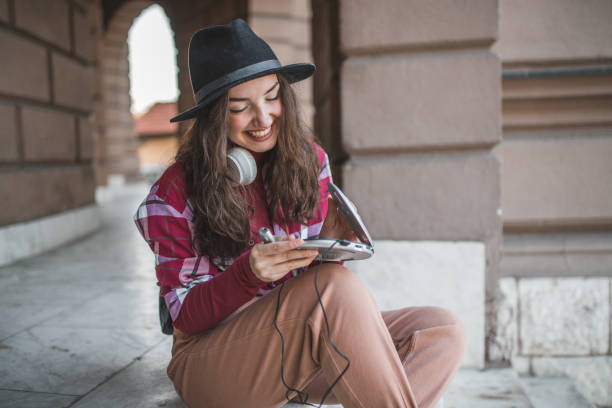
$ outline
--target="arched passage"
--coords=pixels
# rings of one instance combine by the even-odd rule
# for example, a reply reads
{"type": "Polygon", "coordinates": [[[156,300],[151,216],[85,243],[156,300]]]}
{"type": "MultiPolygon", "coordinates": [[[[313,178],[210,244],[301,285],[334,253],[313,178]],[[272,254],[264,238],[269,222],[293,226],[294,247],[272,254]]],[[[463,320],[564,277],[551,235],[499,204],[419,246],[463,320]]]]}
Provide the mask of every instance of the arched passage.
{"type": "Polygon", "coordinates": [[[137,153],[138,141],[136,137],[131,110],[129,68],[127,36],[135,18],[144,10],[156,2],[145,0],[132,0],[123,3],[110,17],[102,40],[100,76],[102,122],[105,130],[99,133],[99,139],[97,144],[96,171],[98,185],[105,185],[109,180],[132,181],[140,178],[138,157],[137,153]]]}

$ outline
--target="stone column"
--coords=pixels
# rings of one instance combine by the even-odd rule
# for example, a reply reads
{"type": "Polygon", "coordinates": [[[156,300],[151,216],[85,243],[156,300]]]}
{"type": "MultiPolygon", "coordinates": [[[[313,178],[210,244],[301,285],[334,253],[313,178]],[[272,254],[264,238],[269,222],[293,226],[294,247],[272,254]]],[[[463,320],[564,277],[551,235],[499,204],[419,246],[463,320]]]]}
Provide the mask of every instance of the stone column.
{"type": "MultiPolygon", "coordinates": [[[[313,59],[311,51],[311,9],[310,0],[288,0],[281,2],[274,0],[249,0],[249,23],[253,30],[270,45],[283,65],[300,62],[311,62],[313,59]]],[[[312,77],[293,85],[299,98],[304,120],[308,126],[312,126],[314,109],[312,102],[312,77]]]]}
{"type": "Polygon", "coordinates": [[[339,72],[341,131],[342,146],[349,159],[342,167],[343,189],[356,204],[375,239],[376,255],[371,261],[354,263],[353,268],[372,288],[381,308],[428,304],[443,306],[455,312],[465,324],[469,336],[465,365],[482,367],[485,360],[485,304],[497,281],[501,231],[499,162],[491,150],[500,142],[500,61],[490,48],[496,38],[498,23],[498,3],[490,0],[446,1],[390,0],[382,4],[363,0],[339,0],[339,50],[343,58],[339,72]]]}
{"type": "Polygon", "coordinates": [[[503,63],[503,143],[496,149],[503,162],[501,167],[504,234],[501,287],[506,303],[503,310],[507,327],[500,326],[494,354],[512,359],[513,368],[523,374],[548,375],[566,375],[573,379],[577,387],[592,403],[603,406],[612,405],[612,346],[610,305],[612,298],[612,89],[612,3],[604,0],[586,0],[579,3],[569,0],[501,0],[500,5],[500,35],[495,47],[503,63]]]}
{"type": "Polygon", "coordinates": [[[137,151],[138,143],[134,129],[133,119],[130,109],[131,105],[127,35],[134,20],[142,11],[153,3],[146,0],[132,0],[124,3],[112,14],[107,15],[108,19],[106,29],[102,41],[100,74],[101,78],[103,109],[103,130],[100,134],[104,148],[98,162],[101,169],[100,174],[106,177],[100,177],[100,184],[105,185],[109,176],[123,180],[131,181],[140,179],[137,151]]]}
{"type": "MultiPolygon", "coordinates": [[[[189,40],[196,31],[204,27],[221,24],[226,24],[237,18],[247,19],[247,0],[229,0],[225,1],[207,0],[185,0],[180,2],[168,0],[160,2],[169,17],[172,29],[175,35],[175,44],[177,49],[178,83],[179,90],[178,111],[182,112],[194,106],[195,102],[189,76],[188,59],[188,52],[189,40]]],[[[183,135],[192,124],[193,120],[179,122],[179,135],[183,135]]]]}

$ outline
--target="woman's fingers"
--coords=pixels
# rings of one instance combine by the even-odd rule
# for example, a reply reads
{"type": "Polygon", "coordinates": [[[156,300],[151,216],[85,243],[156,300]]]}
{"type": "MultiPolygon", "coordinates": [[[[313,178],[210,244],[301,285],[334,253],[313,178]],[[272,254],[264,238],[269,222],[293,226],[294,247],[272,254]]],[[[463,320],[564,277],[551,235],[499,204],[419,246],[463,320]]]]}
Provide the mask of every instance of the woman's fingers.
{"type": "Polygon", "coordinates": [[[291,262],[298,260],[307,259],[312,259],[318,255],[318,251],[314,250],[302,250],[296,249],[272,255],[265,256],[265,264],[272,266],[279,266],[291,262]]]}
{"type": "Polygon", "coordinates": [[[295,249],[304,243],[303,239],[298,239],[293,236],[287,237],[278,237],[277,241],[267,244],[258,244],[254,246],[249,257],[251,268],[257,277],[262,280],[270,282],[278,279],[284,276],[290,271],[294,269],[310,265],[314,259],[318,255],[318,251],[312,250],[295,249]]]}
{"type": "Polygon", "coordinates": [[[314,259],[319,252],[315,250],[298,250],[297,247],[303,244],[303,240],[290,237],[284,240],[266,244],[256,244],[251,251],[249,262],[253,271],[258,278],[265,281],[273,281],[279,279],[291,270],[309,265],[314,259]]]}
{"type": "Polygon", "coordinates": [[[261,245],[260,252],[263,255],[272,255],[284,252],[289,251],[298,247],[303,244],[303,239],[297,239],[292,236],[291,238],[284,240],[278,240],[272,243],[261,245]]]}
{"type": "Polygon", "coordinates": [[[269,269],[271,273],[275,277],[274,281],[284,276],[292,270],[300,268],[305,267],[311,264],[318,253],[304,258],[299,258],[293,259],[280,263],[270,266],[269,269]]]}

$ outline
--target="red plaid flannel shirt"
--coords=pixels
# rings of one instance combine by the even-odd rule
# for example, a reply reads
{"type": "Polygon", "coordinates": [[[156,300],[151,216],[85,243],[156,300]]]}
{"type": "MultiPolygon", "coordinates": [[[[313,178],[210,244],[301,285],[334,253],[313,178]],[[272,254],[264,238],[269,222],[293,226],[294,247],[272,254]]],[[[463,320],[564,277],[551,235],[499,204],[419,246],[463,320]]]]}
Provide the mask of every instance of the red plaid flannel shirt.
{"type": "MultiPolygon", "coordinates": [[[[152,187],[149,194],[140,205],[134,217],[138,229],[154,253],[157,279],[175,326],[187,334],[193,334],[214,326],[256,295],[265,295],[281,282],[291,278],[291,273],[276,282],[267,284],[256,277],[251,270],[248,260],[250,248],[235,259],[210,258],[196,253],[192,245],[194,228],[192,223],[193,213],[191,203],[187,197],[183,167],[180,163],[175,163],[167,169],[152,187]]],[[[304,238],[314,238],[318,236],[327,212],[327,183],[332,178],[327,155],[320,146],[314,144],[320,163],[319,179],[320,211],[316,212],[319,216],[305,225],[294,223],[282,227],[275,223],[271,226],[274,235],[283,236],[291,234],[304,238]]]]}

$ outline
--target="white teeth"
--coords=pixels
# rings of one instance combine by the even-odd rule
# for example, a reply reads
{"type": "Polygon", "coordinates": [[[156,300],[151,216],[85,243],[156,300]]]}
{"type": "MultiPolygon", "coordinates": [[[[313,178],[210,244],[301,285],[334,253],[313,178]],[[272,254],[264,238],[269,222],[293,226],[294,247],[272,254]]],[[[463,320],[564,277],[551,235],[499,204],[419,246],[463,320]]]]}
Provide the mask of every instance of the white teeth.
{"type": "Polygon", "coordinates": [[[271,129],[271,127],[268,128],[260,131],[248,131],[249,134],[254,137],[259,138],[266,136],[270,131],[271,129]]]}

